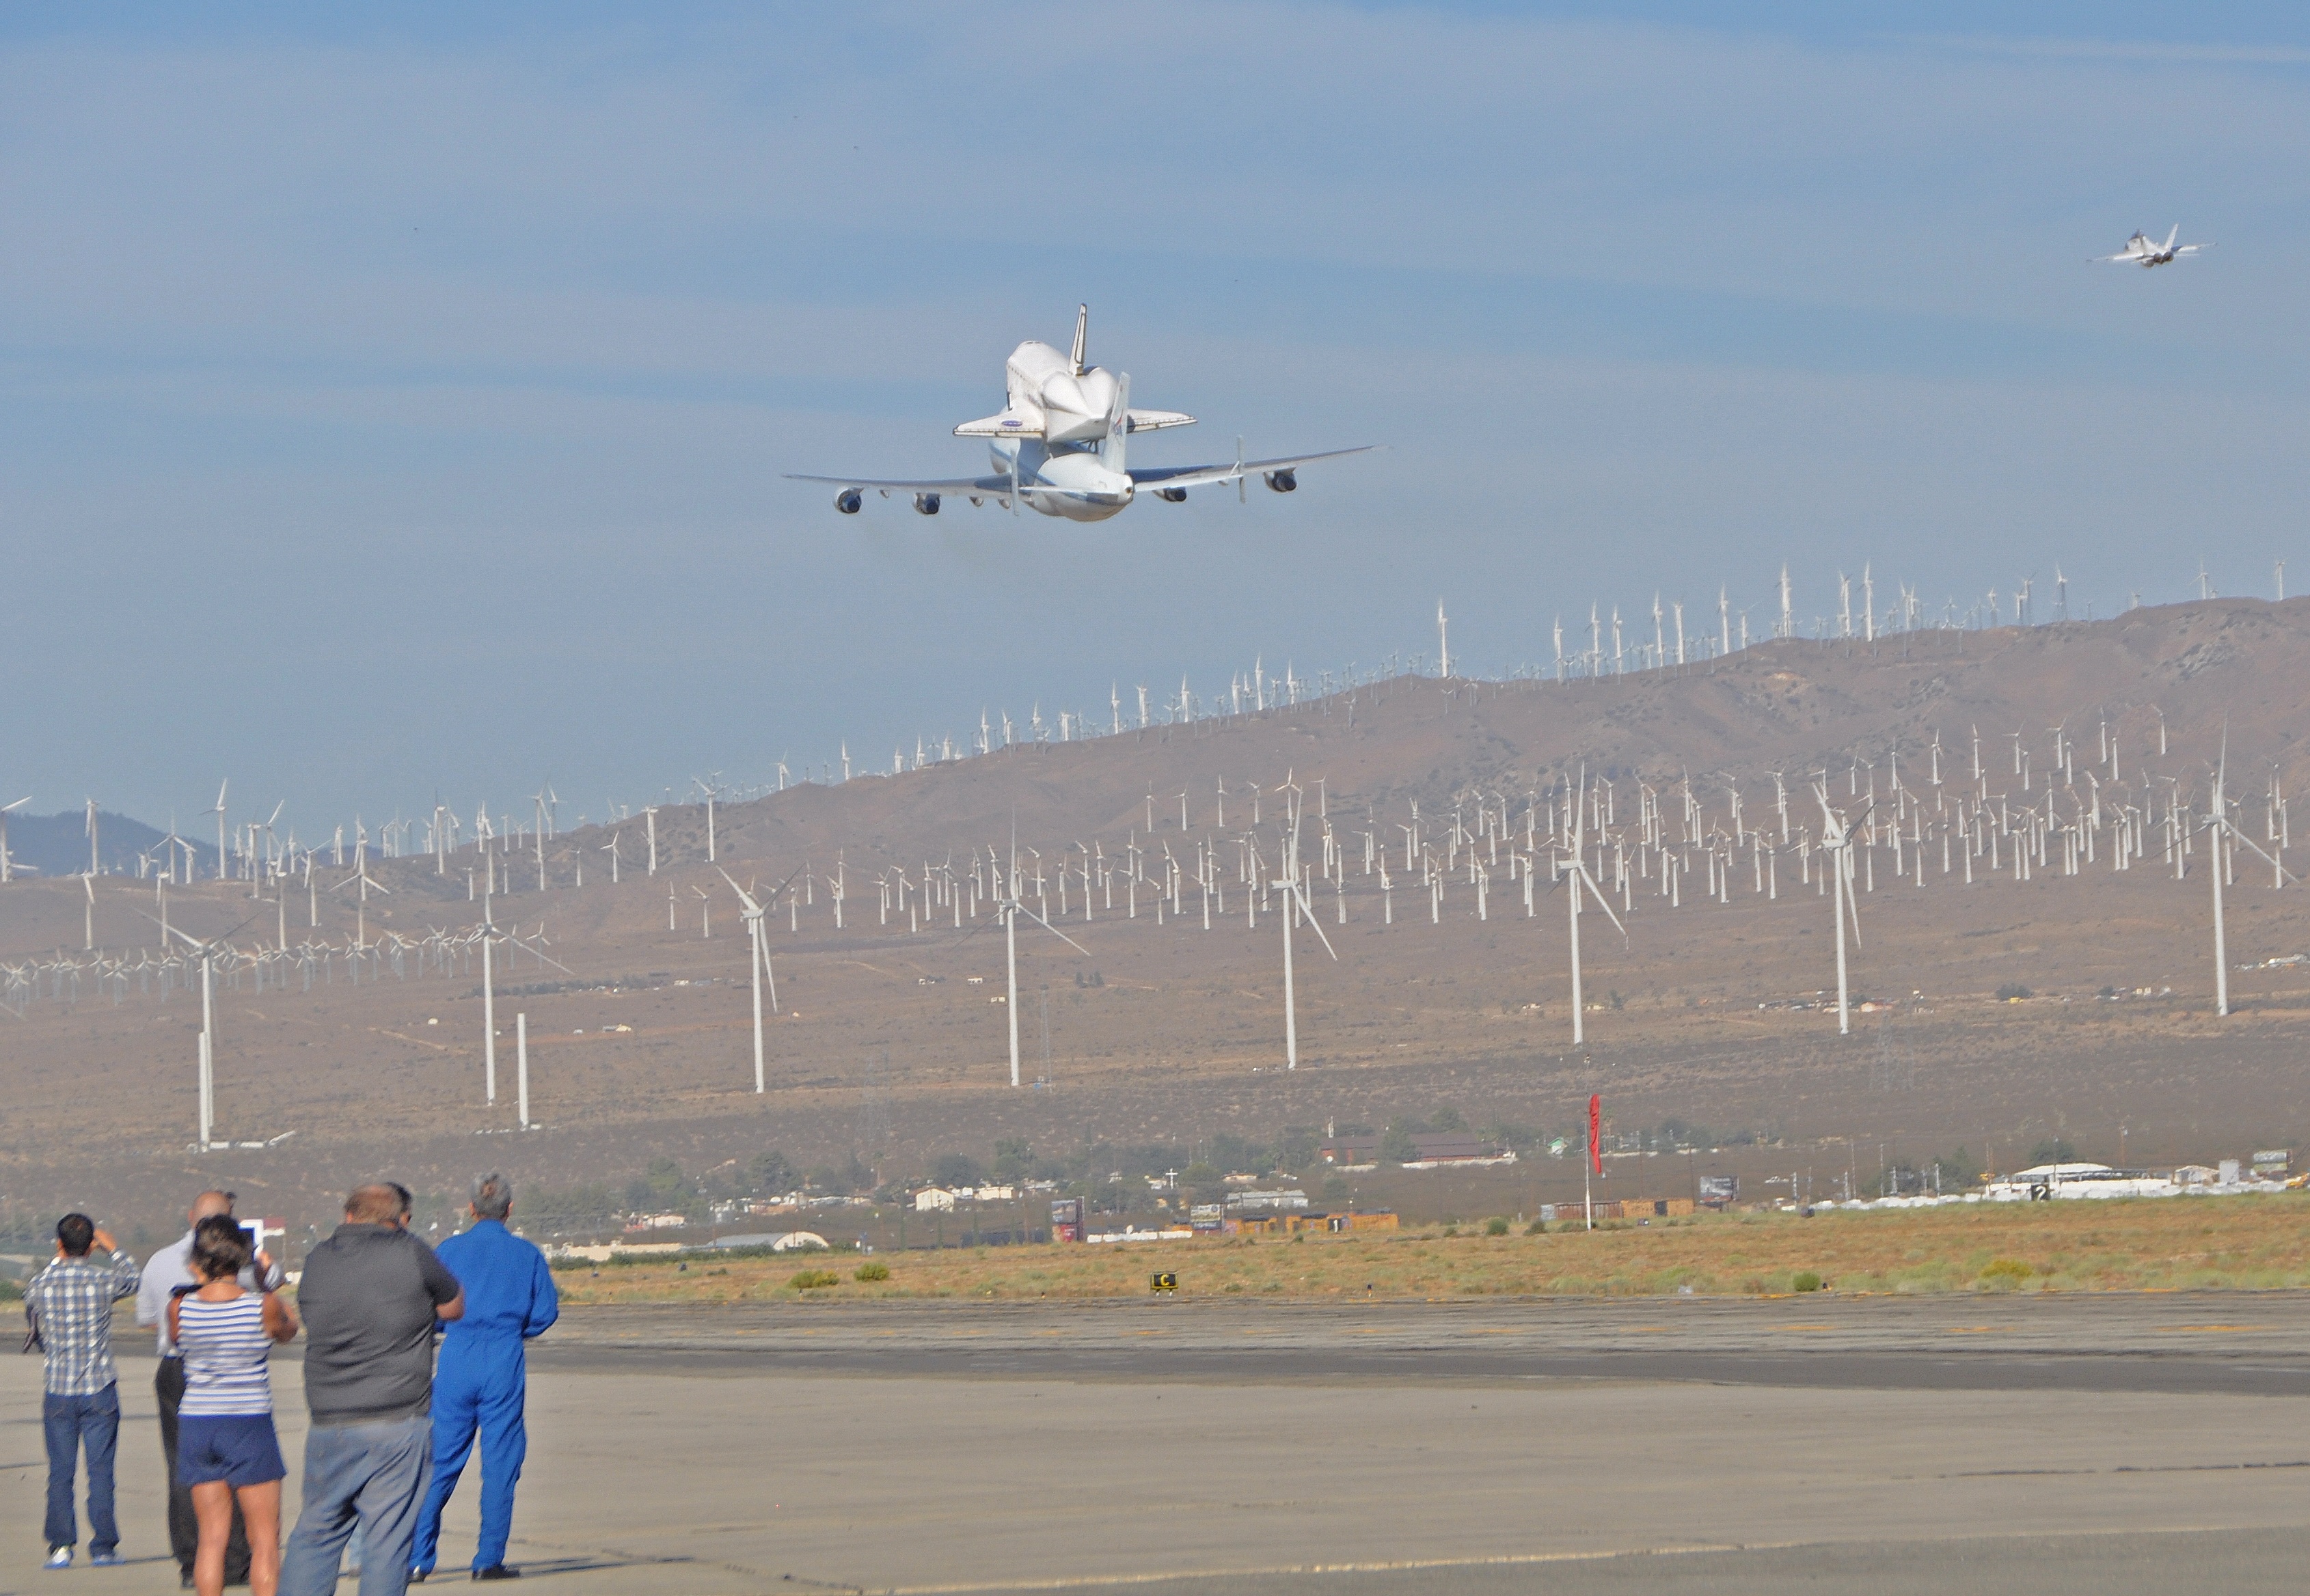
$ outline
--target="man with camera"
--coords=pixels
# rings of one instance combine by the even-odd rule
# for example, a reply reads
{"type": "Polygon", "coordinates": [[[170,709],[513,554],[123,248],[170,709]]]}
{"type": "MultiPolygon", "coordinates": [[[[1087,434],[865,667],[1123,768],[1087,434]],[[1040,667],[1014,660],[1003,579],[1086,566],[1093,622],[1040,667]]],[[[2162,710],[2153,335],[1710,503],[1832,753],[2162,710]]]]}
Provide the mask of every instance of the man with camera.
{"type": "MultiPolygon", "coordinates": [[[[175,1244],[154,1253],[145,1265],[137,1294],[136,1322],[141,1326],[156,1328],[160,1361],[155,1377],[161,1440],[167,1466],[169,1535],[183,1588],[191,1588],[199,1532],[190,1491],[178,1479],[178,1417],[187,1383],[183,1362],[168,1332],[167,1310],[171,1296],[197,1285],[190,1263],[196,1229],[204,1218],[232,1215],[235,1193],[213,1190],[200,1193],[187,1213],[188,1229],[175,1244]]],[[[225,1583],[231,1586],[248,1583],[250,1551],[239,1505],[235,1499],[225,1560],[225,1583]]],[[[265,1258],[244,1270],[239,1284],[247,1291],[274,1291],[282,1284],[283,1271],[279,1262],[265,1258]],[[256,1278],[261,1266],[265,1278],[256,1278]]],[[[258,1253],[254,1234],[245,1226],[253,1256],[258,1253]]]]}
{"type": "Polygon", "coordinates": [[[118,1566],[118,1531],[114,1508],[114,1462],[119,1419],[117,1371],[109,1338],[113,1304],[138,1289],[136,1262],[84,1213],[68,1213],[56,1224],[56,1258],[26,1287],[25,1300],[35,1334],[46,1355],[43,1418],[48,1466],[46,1568],[69,1568],[77,1540],[74,1485],[77,1463],[84,1450],[88,1470],[87,1505],[91,1566],[118,1566]],[[108,1255],[102,1265],[90,1256],[98,1246],[108,1255]]]}

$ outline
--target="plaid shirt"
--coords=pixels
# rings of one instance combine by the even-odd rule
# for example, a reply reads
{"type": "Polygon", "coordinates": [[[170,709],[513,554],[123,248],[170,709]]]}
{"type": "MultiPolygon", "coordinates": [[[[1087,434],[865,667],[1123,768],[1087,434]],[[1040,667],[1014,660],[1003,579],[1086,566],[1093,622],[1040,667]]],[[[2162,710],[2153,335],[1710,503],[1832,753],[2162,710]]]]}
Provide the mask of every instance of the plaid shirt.
{"type": "Polygon", "coordinates": [[[108,1264],[99,1265],[91,1257],[58,1258],[29,1283],[24,1296],[34,1310],[46,1354],[46,1391],[51,1395],[96,1395],[117,1382],[117,1372],[110,1343],[112,1304],[138,1291],[139,1271],[134,1258],[116,1251],[108,1264]]]}

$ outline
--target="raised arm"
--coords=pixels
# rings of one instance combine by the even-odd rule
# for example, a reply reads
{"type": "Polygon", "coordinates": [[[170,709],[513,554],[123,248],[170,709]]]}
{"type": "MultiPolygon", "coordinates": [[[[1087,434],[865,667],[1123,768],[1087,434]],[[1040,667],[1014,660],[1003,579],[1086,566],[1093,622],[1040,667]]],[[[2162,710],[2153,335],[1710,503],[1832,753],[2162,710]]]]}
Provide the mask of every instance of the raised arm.
{"type": "Polygon", "coordinates": [[[293,1339],[299,1331],[300,1323],[296,1314],[284,1298],[266,1288],[263,1298],[264,1329],[274,1342],[284,1343],[293,1339]]]}

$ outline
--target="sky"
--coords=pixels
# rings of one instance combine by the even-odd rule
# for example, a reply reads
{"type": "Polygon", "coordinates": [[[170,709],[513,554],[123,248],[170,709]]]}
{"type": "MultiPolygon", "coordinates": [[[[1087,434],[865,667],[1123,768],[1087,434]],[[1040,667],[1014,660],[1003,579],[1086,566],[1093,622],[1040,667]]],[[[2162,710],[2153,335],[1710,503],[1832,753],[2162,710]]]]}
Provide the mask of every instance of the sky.
{"type": "Polygon", "coordinates": [[[1551,623],[1617,604],[1647,637],[1654,594],[1713,619],[1720,585],[1762,634],[1785,560],[1806,629],[1867,563],[1882,608],[1907,584],[1934,617],[2034,579],[2042,620],[2058,567],[2075,616],[2216,592],[2265,595],[2302,537],[2310,307],[2295,282],[2310,246],[2310,13],[2276,6],[1236,4],[1026,14],[943,6],[460,6],[12,9],[0,21],[0,786],[34,804],[193,819],[230,778],[232,805],[306,828],[560,794],[563,825],[713,776],[742,784],[975,732],[980,715],[1107,711],[1110,685],[1215,698],[1255,662],[1306,674],[1432,655],[1440,600],[1460,669],[1487,674],[1552,660],[1551,623]],[[1022,337],[1063,343],[1087,300],[1092,360],[1131,374],[1135,403],[1194,412],[1201,426],[1134,440],[1134,464],[1385,444],[1384,452],[1306,469],[1297,494],[1201,492],[1089,526],[950,502],[934,520],[891,499],[849,518],[787,473],[949,476],[986,469],[952,425],[1000,409],[1003,359],[1022,337]],[[2087,261],[2176,223],[2208,252],[2156,273],[2087,261]]]}

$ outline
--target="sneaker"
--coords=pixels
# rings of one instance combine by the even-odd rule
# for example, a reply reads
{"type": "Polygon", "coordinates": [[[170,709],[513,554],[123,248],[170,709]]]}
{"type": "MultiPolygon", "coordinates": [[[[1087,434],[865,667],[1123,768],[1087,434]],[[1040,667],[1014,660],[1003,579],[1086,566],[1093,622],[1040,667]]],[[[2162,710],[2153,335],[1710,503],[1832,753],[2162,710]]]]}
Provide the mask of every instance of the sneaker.
{"type": "Polygon", "coordinates": [[[520,1570],[501,1563],[473,1570],[470,1577],[474,1581],[492,1581],[515,1579],[520,1577],[520,1570]]]}
{"type": "Polygon", "coordinates": [[[412,1566],[409,1574],[409,1583],[421,1583],[425,1582],[430,1574],[430,1569],[412,1566]]]}
{"type": "Polygon", "coordinates": [[[89,1561],[91,1567],[113,1567],[125,1566],[125,1560],[116,1549],[99,1552],[91,1551],[89,1561]]]}
{"type": "Polygon", "coordinates": [[[74,1548],[70,1546],[51,1548],[44,1561],[43,1567],[48,1570],[61,1570],[69,1568],[73,1561],[74,1548]]]}

